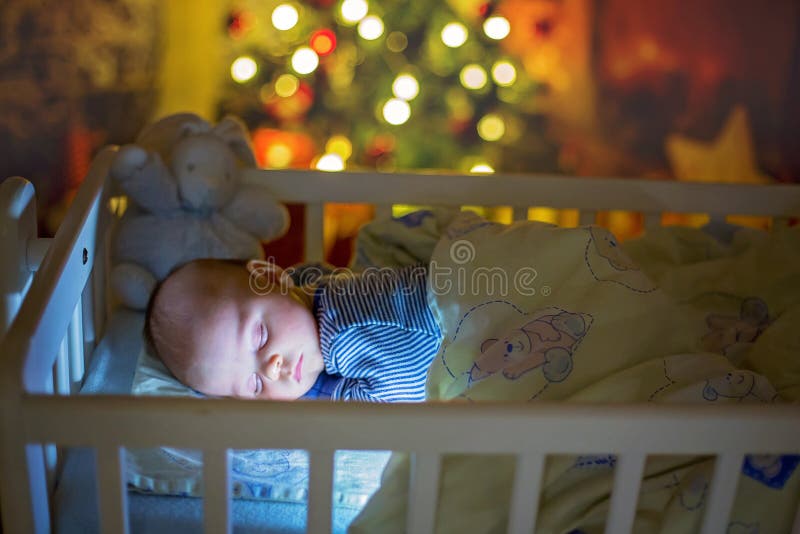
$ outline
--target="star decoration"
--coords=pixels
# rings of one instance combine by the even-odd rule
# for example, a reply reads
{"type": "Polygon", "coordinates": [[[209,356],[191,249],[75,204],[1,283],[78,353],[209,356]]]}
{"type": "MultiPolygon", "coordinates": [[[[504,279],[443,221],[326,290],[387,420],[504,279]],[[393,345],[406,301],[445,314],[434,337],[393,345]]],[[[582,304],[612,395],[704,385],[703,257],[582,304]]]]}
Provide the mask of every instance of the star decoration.
{"type": "Polygon", "coordinates": [[[717,138],[711,143],[691,139],[675,134],[668,136],[666,140],[666,152],[676,179],[683,181],[765,184],[771,181],[769,177],[758,170],[754,150],[747,112],[743,106],[735,106],[731,112],[717,138]]]}

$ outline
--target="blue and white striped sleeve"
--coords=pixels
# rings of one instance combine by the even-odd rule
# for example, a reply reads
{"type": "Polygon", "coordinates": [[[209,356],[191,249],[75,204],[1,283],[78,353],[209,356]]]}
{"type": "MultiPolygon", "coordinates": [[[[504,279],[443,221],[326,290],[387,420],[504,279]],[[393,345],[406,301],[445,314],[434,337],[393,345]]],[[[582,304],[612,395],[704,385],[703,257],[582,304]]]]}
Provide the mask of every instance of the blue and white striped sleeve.
{"type": "Polygon", "coordinates": [[[319,287],[317,295],[317,316],[320,326],[320,342],[327,372],[344,376],[332,394],[333,399],[388,402],[419,402],[425,400],[425,382],[428,369],[438,350],[441,340],[441,332],[427,304],[426,295],[427,276],[425,268],[417,266],[396,270],[379,270],[360,275],[334,278],[319,287]]]}

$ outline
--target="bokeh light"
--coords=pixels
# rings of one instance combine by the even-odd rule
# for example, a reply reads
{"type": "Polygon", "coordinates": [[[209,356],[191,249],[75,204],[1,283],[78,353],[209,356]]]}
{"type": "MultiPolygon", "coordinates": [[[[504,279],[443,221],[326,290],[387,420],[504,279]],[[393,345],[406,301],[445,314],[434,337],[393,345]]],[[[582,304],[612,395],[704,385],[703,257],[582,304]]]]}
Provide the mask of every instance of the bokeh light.
{"type": "Polygon", "coordinates": [[[288,145],[281,143],[275,143],[266,148],[265,159],[268,167],[275,168],[286,168],[291,164],[293,157],[293,153],[291,149],[288,145]]]}
{"type": "Polygon", "coordinates": [[[392,98],[386,102],[382,109],[383,118],[390,124],[395,125],[400,125],[408,121],[411,112],[409,104],[404,100],[397,98],[392,98]]]}
{"type": "Polygon", "coordinates": [[[363,19],[368,14],[368,3],[364,0],[344,0],[341,5],[341,10],[342,18],[347,22],[354,24],[363,19]]]}
{"type": "Polygon", "coordinates": [[[392,87],[393,94],[398,98],[409,101],[415,98],[419,92],[419,84],[415,77],[409,74],[401,74],[395,78],[392,87]]]}
{"type": "Polygon", "coordinates": [[[484,33],[490,38],[496,40],[500,40],[506,37],[510,32],[510,24],[508,20],[501,16],[494,16],[487,18],[483,25],[484,33]]]}
{"type": "Polygon", "coordinates": [[[291,61],[292,68],[298,73],[303,75],[312,73],[319,66],[319,57],[315,51],[308,47],[301,47],[296,50],[292,56],[291,61]]]}
{"type": "Polygon", "coordinates": [[[492,68],[492,77],[497,85],[505,87],[513,85],[516,80],[517,75],[515,67],[510,62],[503,60],[495,62],[492,68]]]}
{"type": "Polygon", "coordinates": [[[335,172],[344,170],[345,166],[344,161],[339,154],[327,153],[320,157],[316,164],[318,170],[330,172],[335,172]]]}
{"type": "Polygon", "coordinates": [[[388,34],[386,41],[386,45],[389,50],[393,52],[399,53],[406,49],[408,45],[408,40],[407,36],[403,33],[398,31],[393,31],[388,34]]]}
{"type": "Polygon", "coordinates": [[[379,38],[384,32],[384,23],[379,17],[372,15],[363,18],[359,23],[358,28],[358,32],[361,37],[366,40],[374,40],[379,38]]]}
{"type": "Polygon", "coordinates": [[[272,24],[276,29],[285,31],[294,27],[297,23],[299,19],[299,14],[296,8],[290,4],[279,4],[273,11],[271,17],[272,24]]]}
{"type": "Polygon", "coordinates": [[[348,138],[342,135],[335,135],[330,138],[326,144],[325,149],[326,153],[337,154],[345,161],[352,155],[352,144],[348,138]]]}
{"type": "Polygon", "coordinates": [[[498,114],[490,113],[480,119],[477,125],[477,131],[481,138],[487,141],[496,141],[503,137],[505,133],[505,124],[503,120],[498,114]]]}
{"type": "Polygon", "coordinates": [[[474,107],[471,100],[465,91],[458,87],[451,87],[445,94],[445,102],[448,108],[449,114],[452,119],[459,121],[466,121],[471,119],[474,114],[474,107]]]}
{"type": "Polygon", "coordinates": [[[496,171],[487,163],[477,163],[470,168],[469,172],[479,174],[491,174],[496,171]]]}
{"type": "Polygon", "coordinates": [[[333,52],[336,46],[336,35],[331,29],[321,29],[312,33],[309,43],[311,48],[320,56],[325,56],[333,52]]]}
{"type": "Polygon", "coordinates": [[[299,82],[298,78],[291,74],[286,73],[279,76],[275,82],[274,86],[274,90],[277,95],[284,98],[288,98],[295,94],[299,87],[299,82]]]}
{"type": "Polygon", "coordinates": [[[466,42],[468,35],[467,28],[462,24],[458,22],[451,22],[444,26],[441,33],[441,38],[444,44],[449,47],[454,48],[460,47],[462,45],[466,42]]]}
{"type": "Polygon", "coordinates": [[[234,61],[231,66],[231,76],[236,82],[243,83],[248,81],[256,75],[258,68],[256,61],[252,58],[248,56],[241,56],[234,61]]]}
{"type": "Polygon", "coordinates": [[[459,77],[461,83],[464,87],[475,90],[483,88],[486,84],[488,80],[487,73],[480,65],[475,64],[471,64],[464,67],[461,71],[459,77]]]}

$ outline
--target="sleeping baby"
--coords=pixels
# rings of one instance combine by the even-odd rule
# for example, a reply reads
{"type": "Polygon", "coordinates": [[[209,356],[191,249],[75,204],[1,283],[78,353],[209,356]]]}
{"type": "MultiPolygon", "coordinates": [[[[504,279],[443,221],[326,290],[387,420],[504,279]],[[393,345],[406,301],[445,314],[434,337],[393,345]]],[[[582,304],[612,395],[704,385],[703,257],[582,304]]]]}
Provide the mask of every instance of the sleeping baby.
{"type": "Polygon", "coordinates": [[[150,352],[159,358],[179,381],[201,393],[214,396],[284,400],[299,399],[323,381],[334,384],[329,392],[331,399],[391,402],[423,402],[427,370],[441,343],[441,332],[426,302],[427,272],[421,266],[320,278],[313,286],[296,286],[282,269],[266,262],[204,259],[192,261],[174,270],[154,291],[147,309],[144,336],[150,352]]]}

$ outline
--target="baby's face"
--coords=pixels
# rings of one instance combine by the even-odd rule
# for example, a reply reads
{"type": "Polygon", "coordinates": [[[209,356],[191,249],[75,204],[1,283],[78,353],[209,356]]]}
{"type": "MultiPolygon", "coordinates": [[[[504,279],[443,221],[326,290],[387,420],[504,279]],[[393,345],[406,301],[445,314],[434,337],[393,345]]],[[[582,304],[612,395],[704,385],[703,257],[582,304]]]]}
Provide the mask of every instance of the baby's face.
{"type": "Polygon", "coordinates": [[[196,390],[209,395],[282,400],[298,399],[312,387],[324,367],[319,342],[317,323],[308,307],[290,294],[282,294],[278,287],[268,294],[257,294],[248,288],[246,271],[242,278],[223,283],[220,297],[212,302],[204,298],[198,305],[209,306],[208,312],[198,314],[199,319],[191,325],[192,356],[187,367],[185,381],[196,390]]]}

